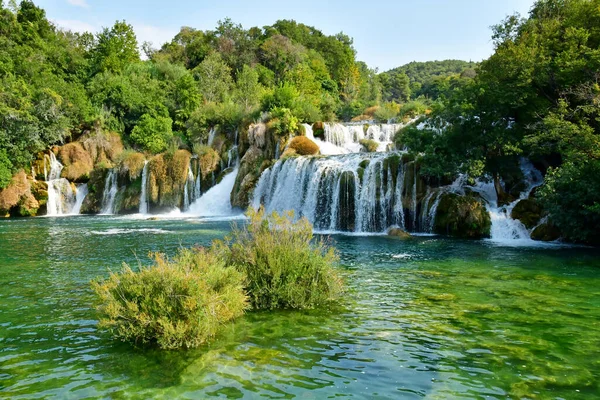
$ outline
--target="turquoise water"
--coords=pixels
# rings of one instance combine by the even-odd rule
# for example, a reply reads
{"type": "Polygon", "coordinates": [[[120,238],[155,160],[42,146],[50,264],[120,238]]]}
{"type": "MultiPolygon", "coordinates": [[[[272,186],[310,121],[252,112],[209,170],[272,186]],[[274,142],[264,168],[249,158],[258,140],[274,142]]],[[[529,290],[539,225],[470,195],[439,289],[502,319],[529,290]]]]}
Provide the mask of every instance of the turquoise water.
{"type": "Polygon", "coordinates": [[[229,232],[229,222],[190,220],[141,220],[113,217],[77,217],[0,220],[0,398],[203,398],[211,396],[226,398],[428,398],[485,398],[600,399],[600,253],[595,249],[558,247],[546,248],[502,248],[488,242],[470,242],[423,236],[407,242],[381,237],[331,236],[341,255],[341,266],[349,290],[340,306],[333,309],[304,312],[252,313],[225,327],[215,343],[192,351],[139,350],[115,341],[97,329],[89,280],[119,268],[122,262],[146,261],[149,250],[173,254],[179,246],[206,245],[229,232]]]}

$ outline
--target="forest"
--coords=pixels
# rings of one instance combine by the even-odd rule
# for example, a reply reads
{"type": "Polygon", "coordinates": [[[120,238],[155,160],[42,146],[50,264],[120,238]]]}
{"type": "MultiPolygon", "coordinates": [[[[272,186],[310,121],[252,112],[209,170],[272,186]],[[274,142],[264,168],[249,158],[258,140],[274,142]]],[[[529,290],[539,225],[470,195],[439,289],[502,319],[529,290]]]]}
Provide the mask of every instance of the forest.
{"type": "Polygon", "coordinates": [[[599,0],[539,0],[525,19],[515,14],[493,28],[494,55],[480,63],[452,60],[410,64],[382,73],[357,60],[352,39],[343,33],[329,36],[315,28],[290,20],[280,20],[270,26],[246,28],[225,18],[211,31],[185,27],[170,41],[157,50],[148,43],[138,43],[132,26],[122,20],[96,34],[65,31],[48,20],[43,10],[30,1],[0,7],[0,91],[0,188],[6,187],[19,169],[29,170],[36,155],[54,145],[67,143],[94,129],[119,133],[126,147],[152,154],[174,149],[206,145],[211,127],[232,132],[265,116],[283,132],[297,131],[299,124],[320,121],[407,121],[422,115],[423,120],[397,133],[396,143],[421,157],[425,173],[440,180],[464,171],[472,177],[492,176],[501,198],[510,201],[510,186],[519,185],[519,158],[528,157],[546,176],[545,184],[536,192],[536,198],[552,216],[552,222],[572,241],[597,242],[600,219],[599,103],[600,23],[599,0]]]}

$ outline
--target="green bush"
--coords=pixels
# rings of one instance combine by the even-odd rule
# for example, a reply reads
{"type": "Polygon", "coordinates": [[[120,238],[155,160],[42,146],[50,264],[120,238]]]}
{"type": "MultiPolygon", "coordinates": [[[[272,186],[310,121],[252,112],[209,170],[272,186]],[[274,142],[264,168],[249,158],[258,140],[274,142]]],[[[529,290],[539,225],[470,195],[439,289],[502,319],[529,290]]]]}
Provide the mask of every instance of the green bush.
{"type": "Polygon", "coordinates": [[[121,272],[111,273],[109,279],[92,281],[93,289],[100,299],[98,309],[101,315],[99,326],[108,329],[117,339],[141,345],[156,345],[162,349],[187,348],[196,347],[214,337],[221,325],[243,314],[248,304],[243,289],[244,275],[233,268],[227,268],[217,246],[207,250],[199,248],[188,250],[182,249],[172,261],[161,254],[154,254],[154,265],[150,267],[141,267],[137,273],[125,264],[121,272]]]}
{"type": "Polygon", "coordinates": [[[132,141],[140,145],[146,150],[154,154],[159,153],[165,150],[169,142],[173,136],[172,129],[172,122],[171,118],[162,116],[155,116],[148,114],[144,114],[133,129],[130,136],[132,141]]]}
{"type": "Polygon", "coordinates": [[[334,250],[327,247],[322,240],[313,240],[312,225],[304,217],[295,223],[293,212],[288,212],[282,215],[275,213],[265,217],[264,209],[252,210],[248,211],[249,222],[246,226],[233,228],[229,257],[229,263],[246,274],[246,289],[253,309],[305,309],[324,304],[339,297],[342,291],[342,282],[333,265],[338,259],[334,250]]]}
{"type": "Polygon", "coordinates": [[[379,144],[375,141],[370,139],[361,139],[359,142],[365,149],[367,152],[371,153],[373,152],[377,152],[379,144]]]}

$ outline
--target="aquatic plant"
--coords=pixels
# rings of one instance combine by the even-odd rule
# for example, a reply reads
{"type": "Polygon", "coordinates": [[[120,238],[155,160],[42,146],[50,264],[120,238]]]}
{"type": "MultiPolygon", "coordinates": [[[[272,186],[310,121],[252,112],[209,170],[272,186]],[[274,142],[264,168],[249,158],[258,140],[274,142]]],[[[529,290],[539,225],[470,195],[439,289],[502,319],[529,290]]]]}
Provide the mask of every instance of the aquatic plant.
{"type": "Polygon", "coordinates": [[[333,267],[338,258],[333,248],[329,248],[321,238],[314,240],[312,226],[305,218],[295,221],[293,211],[281,214],[275,213],[266,216],[263,207],[256,211],[252,209],[247,213],[249,223],[241,227],[234,226],[229,242],[228,262],[247,276],[246,287],[250,303],[254,309],[303,309],[316,307],[338,298],[342,291],[342,280],[333,267]]]}
{"type": "Polygon", "coordinates": [[[147,267],[140,267],[139,271],[135,271],[125,264],[121,272],[111,273],[108,279],[92,281],[92,287],[99,299],[98,310],[100,314],[99,327],[107,329],[118,339],[140,345],[156,345],[162,349],[187,348],[197,347],[214,337],[223,324],[243,314],[248,305],[243,288],[244,275],[233,268],[227,268],[223,259],[215,249],[193,248],[195,249],[182,249],[171,261],[164,254],[153,254],[154,265],[147,267]]]}

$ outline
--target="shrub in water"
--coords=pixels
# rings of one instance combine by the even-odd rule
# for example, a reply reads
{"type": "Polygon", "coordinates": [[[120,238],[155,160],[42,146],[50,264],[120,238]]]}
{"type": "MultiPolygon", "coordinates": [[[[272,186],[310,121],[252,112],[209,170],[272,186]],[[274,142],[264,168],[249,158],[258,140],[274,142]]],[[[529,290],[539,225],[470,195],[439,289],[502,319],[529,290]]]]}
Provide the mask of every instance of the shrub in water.
{"type": "Polygon", "coordinates": [[[339,297],[342,290],[342,281],[333,266],[338,259],[333,249],[327,247],[322,240],[313,240],[312,226],[309,221],[303,218],[295,222],[293,212],[289,212],[282,215],[275,213],[265,217],[263,208],[257,211],[248,211],[249,223],[243,227],[234,227],[231,239],[229,262],[241,271],[246,274],[246,287],[251,305],[256,309],[271,309],[286,308],[297,309],[310,308],[326,303],[339,297]]]}
{"type": "Polygon", "coordinates": [[[180,251],[173,260],[168,260],[164,255],[158,254],[154,255],[154,265],[150,267],[141,267],[139,272],[135,272],[126,264],[120,273],[112,273],[108,279],[91,283],[100,300],[99,310],[101,314],[99,326],[107,328],[119,339],[141,345],[155,344],[164,349],[171,349],[183,347],[195,347],[214,337],[222,324],[242,315],[248,304],[243,288],[244,277],[242,273],[233,268],[226,268],[220,250],[215,246],[209,251],[200,248],[180,251]]]}

